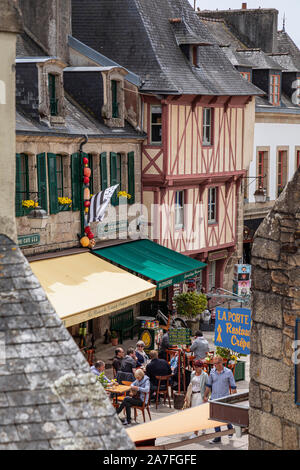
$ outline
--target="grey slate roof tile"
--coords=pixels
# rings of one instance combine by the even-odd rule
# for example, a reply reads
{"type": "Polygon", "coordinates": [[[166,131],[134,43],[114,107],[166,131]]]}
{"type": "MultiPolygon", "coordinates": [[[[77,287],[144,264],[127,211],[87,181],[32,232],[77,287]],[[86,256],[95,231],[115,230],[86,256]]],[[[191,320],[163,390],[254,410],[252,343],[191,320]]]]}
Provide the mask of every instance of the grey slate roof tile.
{"type": "Polygon", "coordinates": [[[18,434],[17,429],[15,425],[1,425],[0,423],[0,443],[9,444],[9,443],[16,442],[20,441],[20,438],[18,434]]]}
{"type": "Polygon", "coordinates": [[[111,58],[123,66],[137,73],[144,82],[141,90],[150,92],[214,95],[257,95],[261,92],[250,83],[243,80],[220,49],[216,41],[205,24],[201,22],[187,0],[115,0],[106,1],[102,0],[72,0],[72,35],[82,42],[111,58]],[[173,25],[169,22],[169,18],[181,18],[189,28],[189,34],[193,37],[199,37],[201,41],[214,44],[210,46],[199,46],[199,71],[195,70],[189,62],[177,42],[173,25]]]}

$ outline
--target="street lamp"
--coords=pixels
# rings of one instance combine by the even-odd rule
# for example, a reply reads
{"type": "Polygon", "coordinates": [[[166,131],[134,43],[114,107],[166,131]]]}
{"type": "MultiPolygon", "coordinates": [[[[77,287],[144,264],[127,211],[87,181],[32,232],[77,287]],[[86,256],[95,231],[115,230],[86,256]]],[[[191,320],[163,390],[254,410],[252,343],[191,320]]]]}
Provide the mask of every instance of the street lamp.
{"type": "Polygon", "coordinates": [[[266,195],[266,190],[262,185],[262,179],[266,177],[266,175],[262,176],[254,177],[248,177],[244,176],[245,179],[259,179],[259,184],[258,188],[254,193],[255,202],[258,203],[265,203],[266,201],[267,196],[266,195]]]}

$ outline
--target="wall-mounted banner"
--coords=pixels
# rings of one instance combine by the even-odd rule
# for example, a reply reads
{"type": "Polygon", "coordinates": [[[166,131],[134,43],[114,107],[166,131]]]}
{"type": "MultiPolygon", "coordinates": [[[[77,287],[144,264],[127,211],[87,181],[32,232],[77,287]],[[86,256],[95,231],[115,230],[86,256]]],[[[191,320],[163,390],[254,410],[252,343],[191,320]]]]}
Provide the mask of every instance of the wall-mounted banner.
{"type": "Polygon", "coordinates": [[[229,348],[235,352],[243,354],[250,354],[250,340],[251,318],[251,309],[239,308],[227,309],[218,307],[216,310],[215,337],[215,345],[222,347],[229,348]]]}

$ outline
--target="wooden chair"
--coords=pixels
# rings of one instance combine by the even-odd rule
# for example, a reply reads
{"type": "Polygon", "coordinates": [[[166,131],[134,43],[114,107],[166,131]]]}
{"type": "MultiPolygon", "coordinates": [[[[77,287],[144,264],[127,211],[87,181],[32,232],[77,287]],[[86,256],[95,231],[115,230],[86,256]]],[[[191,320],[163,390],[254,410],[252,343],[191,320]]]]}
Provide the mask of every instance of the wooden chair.
{"type": "Polygon", "coordinates": [[[158,385],[156,393],[156,410],[157,408],[159,395],[163,395],[164,397],[164,405],[166,401],[166,397],[168,397],[169,405],[171,409],[171,405],[169,391],[169,383],[171,376],[172,375],[168,375],[166,376],[158,376],[154,377],[158,380],[158,385]],[[161,389],[160,387],[162,386],[166,388],[165,389],[161,389]],[[166,382],[166,384],[165,385],[160,382],[166,382]]]}
{"type": "Polygon", "coordinates": [[[145,424],[145,409],[147,410],[149,417],[150,421],[151,419],[150,409],[149,407],[150,397],[150,393],[145,393],[144,401],[143,402],[142,406],[132,406],[132,409],[134,409],[134,419],[136,423],[137,417],[137,410],[138,410],[142,411],[143,419],[145,424]],[[146,402],[148,396],[148,400],[146,404],[146,402]]]}

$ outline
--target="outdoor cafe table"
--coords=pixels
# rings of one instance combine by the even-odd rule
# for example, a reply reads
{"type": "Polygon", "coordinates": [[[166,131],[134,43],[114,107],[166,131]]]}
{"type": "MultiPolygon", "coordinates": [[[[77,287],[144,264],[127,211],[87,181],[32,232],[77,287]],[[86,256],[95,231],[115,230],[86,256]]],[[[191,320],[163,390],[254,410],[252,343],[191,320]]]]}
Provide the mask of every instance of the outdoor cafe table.
{"type": "Polygon", "coordinates": [[[113,402],[114,407],[118,406],[117,399],[116,395],[123,394],[124,394],[130,391],[132,386],[124,385],[117,384],[106,388],[106,392],[116,394],[114,397],[113,402]]]}

